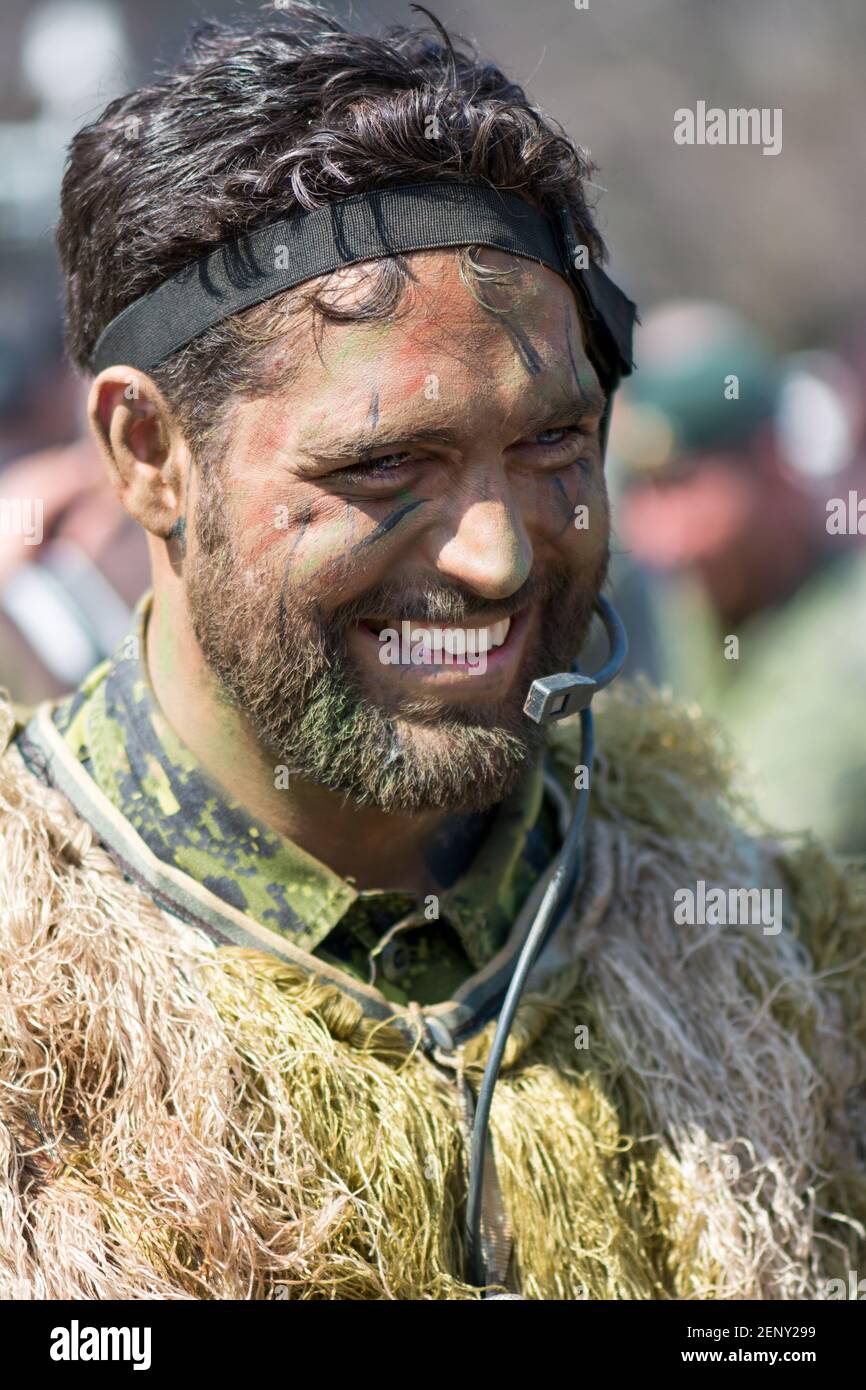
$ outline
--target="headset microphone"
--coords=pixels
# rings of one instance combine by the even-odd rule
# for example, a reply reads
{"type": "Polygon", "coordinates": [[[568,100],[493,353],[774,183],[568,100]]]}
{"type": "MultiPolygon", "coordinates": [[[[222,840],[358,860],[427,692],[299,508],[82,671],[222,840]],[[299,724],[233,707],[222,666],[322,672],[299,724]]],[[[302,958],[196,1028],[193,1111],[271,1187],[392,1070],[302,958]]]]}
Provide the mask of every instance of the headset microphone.
{"type": "Polygon", "coordinates": [[[546,889],[522,947],[503,1003],[476,1102],[471,1148],[465,1231],[469,1277],[480,1287],[487,1283],[484,1233],[482,1229],[482,1200],[490,1109],[504,1051],[524,987],[541,950],[554,931],[575,890],[580,868],[581,837],[588,802],[594,756],[594,733],[591,702],[595,693],[609,684],[622,671],[628,648],[626,631],[612,604],[600,594],[594,606],[604,625],[609,643],[609,658],[603,667],[593,675],[582,674],[577,663],[572,671],[534,680],[528,693],[523,712],[537,724],[546,724],[579,712],[581,721],[581,765],[587,769],[587,785],[578,791],[572,817],[546,889]]]}
{"type": "Polygon", "coordinates": [[[589,707],[594,694],[609,684],[621,671],[627,655],[627,636],[623,625],[613,606],[603,595],[598,595],[595,607],[605,627],[609,644],[609,657],[605,665],[592,676],[582,674],[577,666],[572,672],[536,679],[530,688],[523,710],[535,723],[542,724],[564,718],[589,707]]]}

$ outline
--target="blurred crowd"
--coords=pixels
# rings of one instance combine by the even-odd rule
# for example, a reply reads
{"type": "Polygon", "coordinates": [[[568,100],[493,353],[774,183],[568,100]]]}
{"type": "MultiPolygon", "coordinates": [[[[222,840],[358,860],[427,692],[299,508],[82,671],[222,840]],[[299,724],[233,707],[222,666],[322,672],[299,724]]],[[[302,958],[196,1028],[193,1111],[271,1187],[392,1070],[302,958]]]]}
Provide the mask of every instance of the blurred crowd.
{"type": "MultiPolygon", "coordinates": [[[[12,289],[0,296],[0,379],[0,684],[10,691],[14,702],[28,707],[74,688],[88,671],[110,654],[128,627],[132,608],[148,582],[148,556],[143,532],[126,514],[111,490],[101,458],[87,430],[84,407],[86,387],[63,361],[57,325],[48,321],[44,334],[31,324],[17,340],[10,335],[15,316],[9,312],[12,289]]],[[[40,301],[39,289],[32,285],[31,311],[40,301]]]]}
{"type": "Polygon", "coordinates": [[[835,340],[785,355],[773,351],[746,318],[712,302],[674,301],[647,311],[637,337],[637,372],[622,391],[614,417],[609,468],[616,501],[614,583],[629,628],[642,634],[634,665],[695,702],[724,726],[746,770],[749,790],[767,823],[786,831],[813,829],[843,854],[866,850],[866,450],[863,403],[866,372],[866,320],[837,331],[835,340]]]}

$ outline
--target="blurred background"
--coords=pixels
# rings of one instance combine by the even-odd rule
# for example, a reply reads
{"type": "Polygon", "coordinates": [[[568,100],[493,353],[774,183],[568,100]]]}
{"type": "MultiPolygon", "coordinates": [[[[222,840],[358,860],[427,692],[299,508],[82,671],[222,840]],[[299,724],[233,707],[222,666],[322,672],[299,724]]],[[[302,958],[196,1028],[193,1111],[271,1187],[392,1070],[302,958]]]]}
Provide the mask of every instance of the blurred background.
{"type": "MultiPolygon", "coordinates": [[[[702,0],[558,0],[443,0],[430,6],[450,28],[472,38],[592,153],[600,168],[596,193],[613,275],[642,308],[636,371],[616,410],[609,462],[615,524],[612,589],[633,641],[630,668],[698,703],[726,728],[744,764],[751,792],[768,821],[786,831],[812,827],[842,852],[866,851],[866,282],[863,241],[866,146],[866,9],[861,0],[732,0],[714,7],[702,0]],[[782,151],[766,156],[758,144],[676,144],[674,112],[708,107],[782,110],[782,151]]],[[[236,1],[4,0],[0,24],[0,679],[22,706],[67,691],[114,648],[149,577],[144,541],[110,496],[83,421],[86,387],[63,362],[60,280],[52,239],[66,144],[77,127],[174,57],[195,21],[259,9],[236,1]]],[[[414,20],[407,2],[328,6],[358,29],[414,20]]]]}

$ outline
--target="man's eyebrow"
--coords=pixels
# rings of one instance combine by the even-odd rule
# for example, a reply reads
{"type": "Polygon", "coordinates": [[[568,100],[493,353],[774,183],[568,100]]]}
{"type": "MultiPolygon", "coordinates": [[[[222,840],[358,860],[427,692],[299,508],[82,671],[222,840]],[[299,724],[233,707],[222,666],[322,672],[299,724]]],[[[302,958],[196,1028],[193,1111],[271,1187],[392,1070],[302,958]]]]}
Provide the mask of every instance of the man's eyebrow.
{"type": "Polygon", "coordinates": [[[543,405],[526,419],[523,427],[525,432],[549,427],[556,421],[567,417],[573,423],[582,424],[597,420],[603,413],[606,403],[606,397],[599,387],[589,382],[584,386],[579,386],[577,391],[570,390],[543,405]]]}
{"type": "MultiPolygon", "coordinates": [[[[302,438],[298,444],[298,452],[312,460],[333,461],[353,461],[364,458],[375,451],[396,450],[419,444],[435,444],[456,448],[465,440],[462,432],[448,427],[432,428],[402,428],[389,430],[386,426],[375,430],[362,429],[355,433],[331,436],[302,438]]],[[[588,384],[579,394],[571,391],[541,406],[525,419],[521,427],[524,433],[541,430],[567,418],[574,423],[581,424],[596,420],[604,410],[606,397],[594,384],[588,384]]]]}
{"type": "Polygon", "coordinates": [[[299,452],[314,460],[356,460],[364,457],[374,450],[390,449],[394,450],[415,443],[441,444],[456,447],[459,436],[457,431],[446,428],[402,428],[389,431],[384,428],[376,430],[361,430],[355,434],[337,435],[324,438],[300,439],[298,447],[299,452]]]}

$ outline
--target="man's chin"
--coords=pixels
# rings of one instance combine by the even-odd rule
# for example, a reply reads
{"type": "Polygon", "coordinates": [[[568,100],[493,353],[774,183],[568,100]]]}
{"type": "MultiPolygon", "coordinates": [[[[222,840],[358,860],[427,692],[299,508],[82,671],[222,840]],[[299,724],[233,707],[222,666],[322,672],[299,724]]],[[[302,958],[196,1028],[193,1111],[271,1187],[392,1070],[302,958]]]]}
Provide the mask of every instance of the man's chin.
{"type": "Polygon", "coordinates": [[[535,757],[544,733],[518,712],[504,724],[488,717],[481,710],[426,708],[423,712],[390,714],[369,700],[357,699],[352,708],[345,704],[340,720],[326,719],[312,706],[300,722],[281,728],[279,740],[265,739],[292,775],[314,782],[348,798],[360,806],[373,806],[392,814],[418,814],[432,809],[455,814],[486,810],[499,802],[514,789],[535,757]]]}
{"type": "Polygon", "coordinates": [[[518,736],[502,727],[474,728],[470,723],[418,722],[397,719],[391,722],[392,738],[385,770],[393,775],[382,777],[376,798],[382,809],[412,814],[432,809],[455,814],[486,811],[509,795],[525,775],[538,751],[537,740],[518,736]]]}
{"type": "Polygon", "coordinates": [[[371,717],[370,727],[379,726],[383,776],[376,781],[375,801],[383,808],[406,813],[434,809],[455,813],[483,811],[498,803],[514,789],[538,754],[545,732],[526,717],[523,708],[528,682],[519,681],[513,690],[498,699],[459,701],[435,694],[404,698],[392,706],[366,695],[361,699],[371,717]]]}

